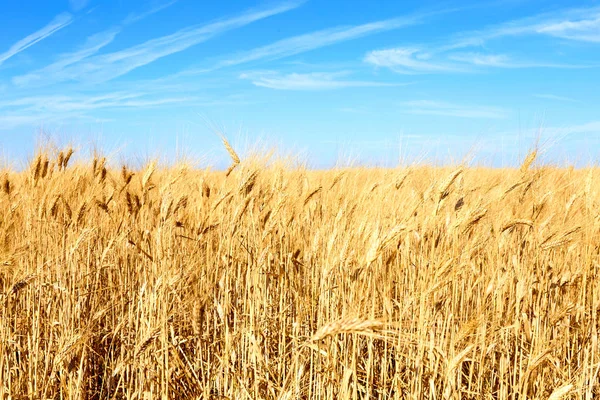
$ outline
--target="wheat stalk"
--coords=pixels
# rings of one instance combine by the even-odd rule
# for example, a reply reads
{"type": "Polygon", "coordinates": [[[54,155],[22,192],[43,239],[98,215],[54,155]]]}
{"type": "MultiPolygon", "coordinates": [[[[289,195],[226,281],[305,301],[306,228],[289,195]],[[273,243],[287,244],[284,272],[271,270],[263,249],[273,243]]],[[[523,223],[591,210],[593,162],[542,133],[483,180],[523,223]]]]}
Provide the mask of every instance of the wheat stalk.
{"type": "Polygon", "coordinates": [[[526,219],[512,219],[502,226],[501,231],[502,232],[503,232],[512,228],[518,225],[523,225],[527,226],[531,228],[533,227],[533,221],[526,219]]]}
{"type": "Polygon", "coordinates": [[[357,334],[373,334],[384,329],[386,325],[382,322],[377,320],[369,320],[356,317],[347,317],[326,324],[317,330],[309,340],[314,342],[322,340],[326,338],[340,334],[352,333],[357,334]]]}
{"type": "Polygon", "coordinates": [[[75,151],[71,148],[68,148],[64,156],[62,166],[63,169],[66,169],[71,158],[74,152],[75,151]]]}
{"type": "Polygon", "coordinates": [[[449,195],[449,190],[452,185],[455,181],[459,175],[463,173],[464,169],[463,167],[459,167],[452,172],[441,184],[438,189],[439,202],[449,195]]]}
{"type": "Polygon", "coordinates": [[[241,161],[239,157],[227,139],[223,134],[220,134],[221,139],[223,144],[230,156],[232,160],[232,163],[226,172],[226,176],[229,176],[230,174],[236,166],[240,164],[241,161]]]}
{"type": "Polygon", "coordinates": [[[522,174],[526,172],[537,157],[537,150],[532,150],[526,157],[521,165],[520,170],[522,174]]]}
{"type": "Polygon", "coordinates": [[[322,190],[322,186],[319,186],[319,187],[315,189],[310,193],[307,195],[303,202],[303,206],[306,206],[311,199],[322,190]]]}
{"type": "Polygon", "coordinates": [[[11,184],[9,179],[8,174],[5,174],[3,179],[2,188],[2,189],[5,194],[10,195],[11,191],[11,184]]]}
{"type": "Polygon", "coordinates": [[[562,399],[573,390],[573,384],[566,384],[554,390],[548,398],[548,400],[560,400],[562,399]]]}
{"type": "Polygon", "coordinates": [[[152,161],[148,166],[142,178],[141,184],[143,189],[146,190],[148,189],[148,185],[156,169],[157,164],[156,161],[152,161]]]}
{"type": "Polygon", "coordinates": [[[157,328],[151,332],[143,341],[139,343],[134,354],[134,357],[139,357],[141,353],[143,353],[158,337],[160,333],[160,328],[157,328]]]}
{"type": "Polygon", "coordinates": [[[36,278],[35,274],[31,274],[20,280],[14,284],[13,285],[10,290],[10,294],[14,295],[15,296],[23,289],[28,286],[30,282],[36,278]]]}
{"type": "Polygon", "coordinates": [[[254,170],[253,172],[249,174],[247,178],[243,181],[240,187],[239,192],[245,196],[246,196],[250,193],[256,182],[256,180],[258,176],[259,171],[258,170],[254,170]]]}

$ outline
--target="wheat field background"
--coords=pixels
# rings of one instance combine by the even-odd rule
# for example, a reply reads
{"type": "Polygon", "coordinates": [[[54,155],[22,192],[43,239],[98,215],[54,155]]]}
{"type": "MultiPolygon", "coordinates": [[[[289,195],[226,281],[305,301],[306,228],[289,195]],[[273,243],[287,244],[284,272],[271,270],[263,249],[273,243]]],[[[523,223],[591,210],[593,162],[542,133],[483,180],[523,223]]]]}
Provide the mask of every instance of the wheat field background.
{"type": "Polygon", "coordinates": [[[2,171],[0,180],[0,399],[526,399],[596,398],[600,393],[598,334],[600,226],[599,170],[536,166],[534,151],[515,169],[416,166],[391,169],[348,168],[319,171],[240,158],[225,141],[234,162],[228,172],[192,168],[183,163],[166,169],[151,162],[139,170],[109,168],[104,157],[74,164],[71,150],[41,152],[23,172],[2,171]]]}

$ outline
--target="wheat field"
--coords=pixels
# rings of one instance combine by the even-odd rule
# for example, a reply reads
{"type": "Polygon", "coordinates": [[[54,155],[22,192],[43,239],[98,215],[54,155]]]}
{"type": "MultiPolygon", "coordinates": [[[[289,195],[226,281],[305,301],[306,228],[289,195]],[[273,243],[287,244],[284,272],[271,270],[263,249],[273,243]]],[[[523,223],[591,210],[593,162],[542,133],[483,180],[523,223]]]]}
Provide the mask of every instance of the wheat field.
{"type": "Polygon", "coordinates": [[[600,302],[600,202],[598,170],[548,167],[537,164],[535,150],[515,169],[490,169],[456,165],[452,167],[344,168],[319,171],[273,162],[241,160],[225,140],[233,164],[226,172],[192,168],[183,163],[167,168],[151,162],[138,170],[110,167],[103,157],[73,163],[71,150],[40,152],[24,171],[0,171],[0,399],[592,399],[600,395],[598,321],[600,302]]]}

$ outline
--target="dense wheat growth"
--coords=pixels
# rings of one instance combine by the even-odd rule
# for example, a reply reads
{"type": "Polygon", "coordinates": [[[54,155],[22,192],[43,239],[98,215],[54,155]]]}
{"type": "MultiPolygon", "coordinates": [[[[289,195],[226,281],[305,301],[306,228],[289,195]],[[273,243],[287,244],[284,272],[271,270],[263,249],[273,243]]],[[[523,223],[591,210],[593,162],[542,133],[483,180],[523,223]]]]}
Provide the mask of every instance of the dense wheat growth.
{"type": "Polygon", "coordinates": [[[153,162],[141,169],[113,168],[100,156],[83,165],[71,161],[72,150],[38,155],[25,172],[0,171],[0,398],[79,399],[403,399],[457,399],[594,398],[600,394],[600,353],[598,347],[600,292],[600,214],[599,171],[536,167],[533,154],[517,169],[450,168],[346,169],[315,171],[241,160],[225,140],[234,163],[227,172],[195,169],[181,165],[167,169],[153,162]]]}

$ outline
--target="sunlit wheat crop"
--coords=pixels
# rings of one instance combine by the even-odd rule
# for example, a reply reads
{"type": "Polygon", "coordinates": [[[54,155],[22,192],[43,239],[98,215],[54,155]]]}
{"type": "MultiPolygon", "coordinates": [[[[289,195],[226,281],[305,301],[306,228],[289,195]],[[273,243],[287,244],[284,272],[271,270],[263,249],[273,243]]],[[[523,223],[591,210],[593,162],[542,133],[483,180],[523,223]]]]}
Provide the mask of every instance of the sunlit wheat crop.
{"type": "Polygon", "coordinates": [[[150,163],[138,170],[112,165],[100,156],[86,162],[71,160],[72,150],[39,153],[25,171],[0,171],[0,399],[372,399],[526,399],[595,398],[600,395],[598,333],[600,298],[600,170],[540,167],[533,152],[518,169],[416,166],[391,169],[346,168],[321,171],[242,159],[224,139],[233,163],[226,172],[150,163]]]}

